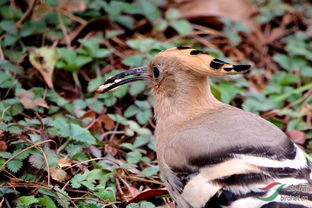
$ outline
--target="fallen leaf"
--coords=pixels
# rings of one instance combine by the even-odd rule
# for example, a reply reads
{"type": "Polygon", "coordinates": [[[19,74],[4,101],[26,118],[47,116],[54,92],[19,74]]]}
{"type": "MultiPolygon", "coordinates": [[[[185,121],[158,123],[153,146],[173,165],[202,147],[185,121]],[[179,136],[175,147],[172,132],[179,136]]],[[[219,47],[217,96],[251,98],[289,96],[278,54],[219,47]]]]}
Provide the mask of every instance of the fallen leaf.
{"type": "Polygon", "coordinates": [[[21,103],[24,107],[26,109],[32,109],[38,106],[46,108],[50,108],[49,107],[43,98],[35,98],[34,100],[35,94],[30,90],[28,91],[24,91],[17,94],[17,96],[19,99],[21,103]]]}
{"type": "Polygon", "coordinates": [[[43,48],[32,49],[29,56],[29,59],[32,65],[40,72],[49,88],[53,88],[52,76],[57,60],[57,53],[55,48],[41,47],[43,48]]]}
{"type": "Polygon", "coordinates": [[[101,158],[102,156],[101,150],[96,147],[92,145],[89,147],[89,149],[90,151],[93,156],[97,158],[101,158]]]}
{"type": "Polygon", "coordinates": [[[34,167],[38,169],[45,168],[44,158],[41,156],[36,155],[32,154],[29,158],[28,160],[30,164],[34,167]]]}
{"type": "Polygon", "coordinates": [[[65,181],[67,177],[67,173],[63,170],[59,168],[55,167],[57,168],[50,168],[50,170],[51,178],[59,182],[61,182],[65,181]]]}
{"type": "Polygon", "coordinates": [[[8,147],[5,141],[0,141],[0,151],[6,151],[8,147]]]}
{"type": "Polygon", "coordinates": [[[174,7],[180,11],[181,17],[190,20],[198,19],[210,25],[209,21],[204,20],[210,17],[225,17],[230,19],[235,22],[239,22],[244,23],[252,32],[257,24],[251,17],[257,11],[257,7],[248,0],[217,0],[219,1],[211,0],[194,0],[192,1],[184,2],[174,7]]]}
{"type": "Polygon", "coordinates": [[[39,106],[45,108],[49,108],[47,104],[43,98],[37,98],[34,100],[34,104],[37,106],[39,106]]]}
{"type": "Polygon", "coordinates": [[[90,110],[85,113],[85,114],[80,117],[81,119],[88,118],[92,118],[93,122],[93,124],[90,128],[94,131],[99,132],[103,132],[103,125],[106,130],[110,130],[114,128],[115,126],[115,125],[114,121],[109,118],[105,113],[105,112],[102,113],[97,117],[96,118],[97,114],[93,111],[90,110]]]}
{"type": "Polygon", "coordinates": [[[84,11],[86,8],[86,6],[83,0],[58,0],[58,10],[64,11],[68,11],[72,12],[77,11],[84,11]]]}
{"type": "Polygon", "coordinates": [[[304,132],[297,130],[293,130],[289,132],[287,132],[287,134],[290,138],[293,141],[297,144],[299,144],[303,145],[305,142],[306,138],[306,134],[304,132]]]}
{"type": "Polygon", "coordinates": [[[58,160],[58,164],[61,168],[66,167],[72,166],[71,165],[71,161],[69,159],[65,158],[62,158],[58,160]]]}
{"type": "Polygon", "coordinates": [[[104,128],[108,130],[110,130],[114,128],[115,126],[115,125],[114,121],[109,118],[106,114],[101,114],[98,119],[104,124],[104,128]]]}
{"type": "Polygon", "coordinates": [[[49,12],[53,9],[52,8],[47,6],[48,5],[42,4],[38,5],[36,5],[34,9],[32,14],[31,19],[35,21],[38,21],[46,15],[50,13],[49,12]]]}
{"type": "Polygon", "coordinates": [[[127,204],[140,202],[140,201],[149,199],[150,198],[157,196],[166,195],[168,194],[168,191],[165,189],[150,189],[152,190],[148,190],[141,193],[135,196],[134,198],[127,202],[127,204]]]}

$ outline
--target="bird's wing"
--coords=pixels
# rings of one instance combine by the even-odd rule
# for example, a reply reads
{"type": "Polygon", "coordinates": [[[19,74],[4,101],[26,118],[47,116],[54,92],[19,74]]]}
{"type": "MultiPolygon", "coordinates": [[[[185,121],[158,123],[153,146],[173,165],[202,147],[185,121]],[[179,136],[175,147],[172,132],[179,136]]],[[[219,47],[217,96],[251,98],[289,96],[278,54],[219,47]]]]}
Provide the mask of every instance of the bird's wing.
{"type": "MultiPolygon", "coordinates": [[[[159,152],[161,167],[166,172],[171,171],[171,176],[166,179],[172,188],[171,192],[177,191],[182,198],[177,200],[184,201],[192,207],[218,207],[217,204],[222,204],[231,207],[239,207],[243,204],[249,203],[255,205],[249,207],[260,207],[268,202],[255,197],[266,198],[279,187],[284,184],[283,188],[293,185],[304,184],[308,184],[311,182],[310,177],[311,170],[308,162],[301,150],[289,140],[285,134],[271,123],[259,117],[252,114],[233,107],[228,106],[216,112],[211,113],[191,122],[182,130],[174,136],[164,150],[159,152]]],[[[280,196],[271,199],[280,203],[280,196]]],[[[304,204],[309,202],[302,201],[298,204],[304,204]]],[[[308,207],[312,207],[311,202],[308,207]]]]}

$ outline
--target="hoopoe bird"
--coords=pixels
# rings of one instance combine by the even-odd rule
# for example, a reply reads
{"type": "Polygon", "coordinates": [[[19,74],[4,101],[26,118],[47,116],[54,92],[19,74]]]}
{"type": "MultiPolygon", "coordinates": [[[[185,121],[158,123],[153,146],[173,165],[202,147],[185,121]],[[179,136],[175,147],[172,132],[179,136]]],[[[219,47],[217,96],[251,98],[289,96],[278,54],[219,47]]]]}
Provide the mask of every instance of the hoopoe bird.
{"type": "Polygon", "coordinates": [[[184,47],[179,47],[162,51],[152,59],[147,67],[135,68],[121,73],[107,79],[104,84],[97,89],[98,92],[106,92],[123,84],[144,79],[150,80],[152,92],[154,99],[154,109],[156,121],[155,133],[157,146],[157,155],[162,177],[171,197],[175,202],[178,208],[306,208],[312,207],[311,167],[303,151],[296,146],[281,130],[269,122],[256,115],[218,101],[211,93],[207,77],[222,76],[242,73],[249,70],[250,65],[233,65],[215,58],[202,51],[184,47]],[[126,78],[129,74],[133,77],[126,78]]]}

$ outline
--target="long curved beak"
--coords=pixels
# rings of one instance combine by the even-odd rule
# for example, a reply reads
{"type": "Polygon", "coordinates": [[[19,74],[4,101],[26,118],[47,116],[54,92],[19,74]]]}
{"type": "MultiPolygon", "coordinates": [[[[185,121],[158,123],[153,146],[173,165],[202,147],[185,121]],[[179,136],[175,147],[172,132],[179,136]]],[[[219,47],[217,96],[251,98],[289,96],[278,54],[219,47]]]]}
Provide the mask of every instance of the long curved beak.
{"type": "Polygon", "coordinates": [[[137,81],[144,80],[148,79],[148,77],[143,75],[144,76],[138,76],[141,74],[147,74],[147,67],[143,66],[145,67],[140,67],[131,69],[120,73],[114,76],[112,76],[105,80],[104,84],[98,87],[95,91],[97,93],[107,92],[121,85],[128,83],[137,81]],[[134,77],[123,79],[124,78],[131,75],[134,75],[134,77]]]}

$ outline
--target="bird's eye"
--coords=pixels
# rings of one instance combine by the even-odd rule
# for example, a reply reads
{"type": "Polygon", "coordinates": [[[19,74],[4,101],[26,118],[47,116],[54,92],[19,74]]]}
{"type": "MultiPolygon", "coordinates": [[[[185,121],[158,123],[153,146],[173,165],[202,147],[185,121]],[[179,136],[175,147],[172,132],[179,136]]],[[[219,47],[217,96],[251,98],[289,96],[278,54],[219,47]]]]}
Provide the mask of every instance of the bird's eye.
{"type": "Polygon", "coordinates": [[[160,69],[159,71],[158,67],[154,66],[156,67],[153,67],[153,74],[155,78],[159,78],[160,74],[160,69]]]}

